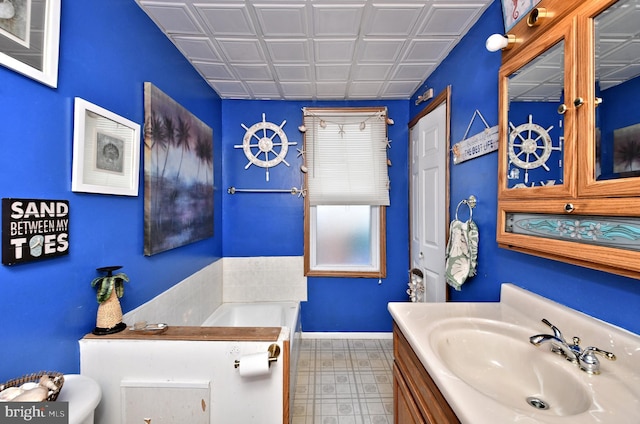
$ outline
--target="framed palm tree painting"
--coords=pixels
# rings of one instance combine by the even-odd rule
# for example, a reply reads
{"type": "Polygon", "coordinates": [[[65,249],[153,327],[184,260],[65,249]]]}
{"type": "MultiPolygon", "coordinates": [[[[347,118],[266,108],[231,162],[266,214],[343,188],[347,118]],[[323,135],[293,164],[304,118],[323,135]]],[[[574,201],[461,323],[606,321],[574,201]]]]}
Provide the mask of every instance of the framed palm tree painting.
{"type": "Polygon", "coordinates": [[[144,254],[148,256],[208,238],[213,236],[213,133],[212,129],[167,95],[149,82],[145,82],[144,88],[145,104],[145,121],[144,128],[145,228],[144,254]]]}

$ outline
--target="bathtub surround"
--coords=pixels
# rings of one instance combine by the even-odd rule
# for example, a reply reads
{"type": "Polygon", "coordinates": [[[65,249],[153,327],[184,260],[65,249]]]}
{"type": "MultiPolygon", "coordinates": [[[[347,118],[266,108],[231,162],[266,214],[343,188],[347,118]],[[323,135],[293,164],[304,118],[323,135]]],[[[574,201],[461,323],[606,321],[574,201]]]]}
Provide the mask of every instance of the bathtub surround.
{"type": "Polygon", "coordinates": [[[144,304],[127,313],[123,317],[123,321],[130,326],[140,321],[146,321],[150,323],[165,323],[171,326],[180,325],[184,326],[199,325],[222,303],[222,290],[223,260],[218,260],[196,272],[144,304]]]}
{"type": "Polygon", "coordinates": [[[80,341],[81,372],[97,381],[103,389],[103,400],[96,412],[99,423],[110,424],[139,422],[144,416],[162,418],[169,422],[199,424],[218,422],[233,424],[281,424],[284,417],[290,418],[300,347],[300,308],[298,302],[254,302],[250,303],[224,303],[200,324],[187,326],[171,326],[161,334],[140,333],[129,330],[110,336],[96,337],[89,334],[80,341]],[[264,375],[248,377],[240,375],[235,363],[260,355],[264,355],[275,342],[280,352],[276,361],[270,363],[264,375]]]}
{"type": "Polygon", "coordinates": [[[306,278],[303,274],[303,257],[251,257],[249,258],[222,258],[200,270],[144,304],[125,314],[123,319],[129,326],[139,321],[154,323],[162,322],[171,325],[199,325],[208,317],[224,302],[258,302],[303,301],[307,300],[306,289],[306,278]]]}
{"type": "Polygon", "coordinates": [[[304,275],[304,258],[300,256],[270,256],[268,257],[229,257],[223,258],[224,263],[223,270],[223,302],[248,302],[307,301],[307,279],[304,275]]]}
{"type": "Polygon", "coordinates": [[[284,402],[283,393],[288,393],[289,330],[277,328],[250,329],[242,328],[175,326],[158,335],[133,334],[130,330],[107,336],[88,335],[80,341],[81,373],[97,381],[102,389],[102,401],[96,410],[96,422],[102,424],[125,424],[142,422],[144,418],[162,418],[164,422],[199,424],[217,423],[240,424],[281,424],[290,401],[284,402]],[[247,356],[266,351],[276,342],[282,352],[276,361],[271,363],[269,375],[243,379],[234,365],[235,361],[247,356]]]}

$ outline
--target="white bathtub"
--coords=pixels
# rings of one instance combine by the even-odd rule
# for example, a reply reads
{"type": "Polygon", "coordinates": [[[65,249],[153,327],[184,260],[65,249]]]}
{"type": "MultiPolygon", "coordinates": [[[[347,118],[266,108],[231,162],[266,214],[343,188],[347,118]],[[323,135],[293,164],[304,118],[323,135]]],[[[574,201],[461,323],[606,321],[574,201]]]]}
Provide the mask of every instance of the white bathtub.
{"type": "Polygon", "coordinates": [[[299,304],[296,302],[258,302],[256,303],[224,303],[217,308],[202,324],[202,326],[222,326],[245,327],[259,327],[286,326],[293,330],[297,327],[299,304]]]}

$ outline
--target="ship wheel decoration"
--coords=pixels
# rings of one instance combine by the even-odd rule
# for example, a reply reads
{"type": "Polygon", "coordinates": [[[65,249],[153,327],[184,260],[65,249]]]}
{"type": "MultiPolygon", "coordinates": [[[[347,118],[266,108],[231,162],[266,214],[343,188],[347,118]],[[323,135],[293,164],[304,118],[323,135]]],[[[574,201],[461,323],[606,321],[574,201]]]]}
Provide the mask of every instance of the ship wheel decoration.
{"type": "Polygon", "coordinates": [[[269,181],[269,168],[275,167],[282,162],[287,166],[290,166],[285,159],[288,151],[288,147],[297,144],[296,142],[289,142],[283,128],[286,123],[285,119],[279,126],[266,120],[265,114],[263,113],[261,122],[256,123],[250,127],[243,124],[240,125],[246,130],[243,140],[243,144],[233,146],[236,148],[242,148],[246,156],[249,161],[245,167],[247,170],[252,164],[266,169],[266,181],[269,181]]]}
{"type": "Polygon", "coordinates": [[[542,167],[547,171],[551,171],[546,163],[553,151],[562,151],[562,146],[554,147],[549,132],[553,127],[553,125],[546,129],[537,124],[533,123],[532,115],[529,115],[528,122],[515,126],[510,122],[510,130],[508,146],[509,163],[517,167],[525,170],[524,183],[528,184],[528,170],[542,167]]]}

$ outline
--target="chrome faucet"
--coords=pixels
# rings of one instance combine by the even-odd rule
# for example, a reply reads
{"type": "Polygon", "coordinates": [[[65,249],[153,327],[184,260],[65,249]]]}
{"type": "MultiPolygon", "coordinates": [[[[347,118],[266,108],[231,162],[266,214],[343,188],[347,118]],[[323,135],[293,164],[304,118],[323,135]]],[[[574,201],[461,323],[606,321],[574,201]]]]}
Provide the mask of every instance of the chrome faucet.
{"type": "Polygon", "coordinates": [[[579,346],[580,340],[577,336],[572,338],[572,345],[566,342],[560,330],[546,319],[541,321],[552,329],[554,335],[544,334],[539,334],[530,337],[530,342],[535,346],[539,346],[546,342],[551,342],[551,351],[564,357],[569,361],[575,364],[582,370],[590,374],[600,374],[600,363],[595,354],[601,355],[609,360],[616,360],[615,354],[591,346],[583,349],[579,346]]]}

